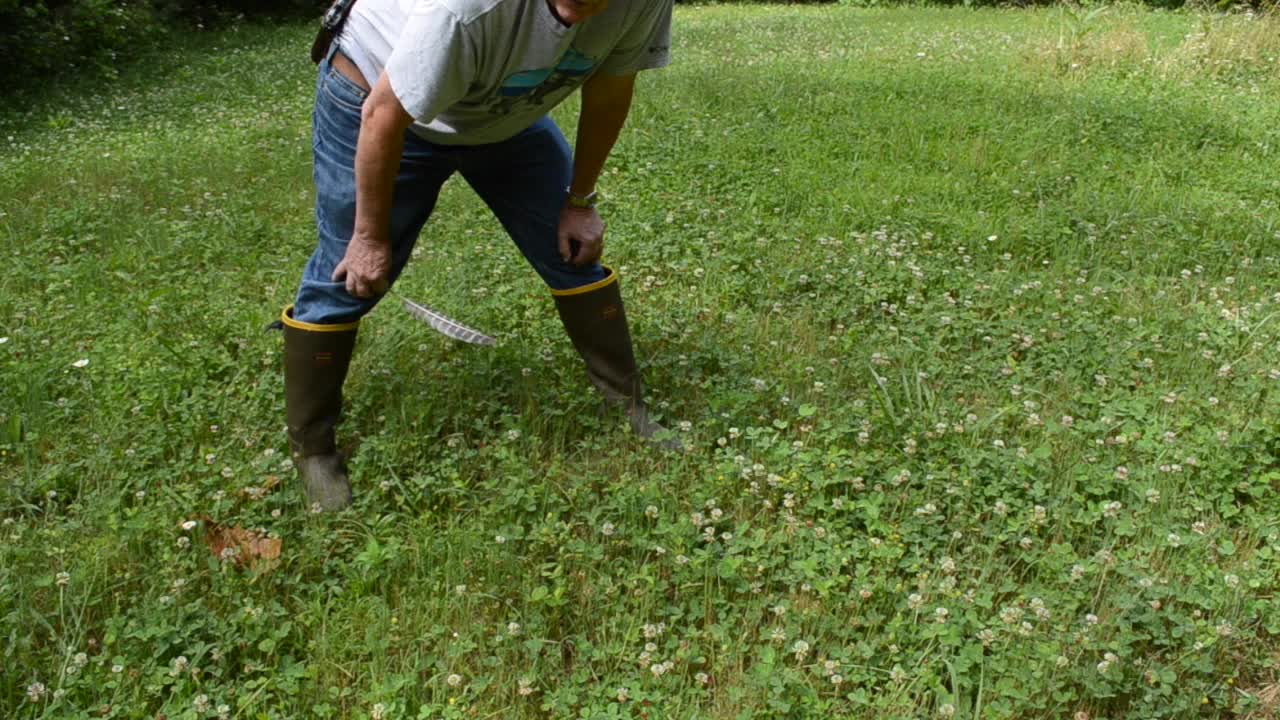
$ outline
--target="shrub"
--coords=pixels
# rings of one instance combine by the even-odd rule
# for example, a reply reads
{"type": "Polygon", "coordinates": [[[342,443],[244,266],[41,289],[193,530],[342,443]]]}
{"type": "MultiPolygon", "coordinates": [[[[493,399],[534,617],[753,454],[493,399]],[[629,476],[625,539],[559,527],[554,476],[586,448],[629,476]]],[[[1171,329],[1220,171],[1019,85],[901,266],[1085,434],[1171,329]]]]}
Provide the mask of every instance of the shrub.
{"type": "Polygon", "coordinates": [[[0,77],[0,91],[31,84],[37,78],[42,80],[110,66],[175,27],[208,26],[236,18],[303,16],[320,14],[325,6],[322,0],[0,0],[0,54],[5,67],[25,69],[20,73],[6,73],[0,77]]]}

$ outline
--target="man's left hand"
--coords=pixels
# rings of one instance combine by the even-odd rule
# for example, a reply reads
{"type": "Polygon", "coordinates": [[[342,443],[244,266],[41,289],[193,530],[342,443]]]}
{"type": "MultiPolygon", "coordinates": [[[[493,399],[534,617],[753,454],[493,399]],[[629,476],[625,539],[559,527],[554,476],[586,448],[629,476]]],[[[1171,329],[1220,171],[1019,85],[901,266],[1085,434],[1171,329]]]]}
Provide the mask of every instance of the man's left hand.
{"type": "Polygon", "coordinates": [[[578,208],[567,206],[561,210],[559,221],[558,240],[559,252],[563,261],[571,263],[576,266],[589,266],[599,262],[603,249],[605,224],[595,208],[578,208]]]}

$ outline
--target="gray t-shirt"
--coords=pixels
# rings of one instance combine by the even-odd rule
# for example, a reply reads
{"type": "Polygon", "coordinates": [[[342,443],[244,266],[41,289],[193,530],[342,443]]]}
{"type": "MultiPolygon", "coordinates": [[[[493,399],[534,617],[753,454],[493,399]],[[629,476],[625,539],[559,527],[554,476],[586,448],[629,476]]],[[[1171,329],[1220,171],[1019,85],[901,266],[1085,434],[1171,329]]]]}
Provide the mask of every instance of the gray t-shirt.
{"type": "Polygon", "coordinates": [[[385,70],[398,100],[416,120],[413,131],[429,141],[448,145],[477,144],[502,141],[525,129],[562,101],[595,72],[624,75],[668,64],[672,0],[611,0],[604,11],[570,27],[561,24],[545,0],[358,0],[339,39],[339,45],[372,86],[385,70]]]}

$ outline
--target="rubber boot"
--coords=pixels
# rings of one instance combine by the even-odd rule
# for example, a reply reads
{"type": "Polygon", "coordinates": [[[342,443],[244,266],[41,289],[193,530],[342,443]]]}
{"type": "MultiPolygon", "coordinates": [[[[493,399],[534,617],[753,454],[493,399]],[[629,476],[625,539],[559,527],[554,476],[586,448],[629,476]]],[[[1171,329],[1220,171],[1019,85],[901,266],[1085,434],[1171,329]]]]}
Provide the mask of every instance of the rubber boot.
{"type": "Polygon", "coordinates": [[[291,305],[282,312],[285,352],[286,415],[292,460],[299,473],[308,507],[328,511],[341,510],[352,503],[351,488],[343,458],[335,445],[335,428],[341,415],[342,389],[353,352],[359,322],[336,325],[319,325],[293,320],[291,305]]]}
{"type": "Polygon", "coordinates": [[[632,430],[638,436],[669,450],[683,450],[680,441],[665,432],[665,428],[650,418],[643,397],[643,385],[637,366],[616,271],[606,267],[609,274],[605,279],[579,288],[552,291],[561,320],[575,348],[584,360],[589,379],[612,403],[625,405],[632,430]]]}

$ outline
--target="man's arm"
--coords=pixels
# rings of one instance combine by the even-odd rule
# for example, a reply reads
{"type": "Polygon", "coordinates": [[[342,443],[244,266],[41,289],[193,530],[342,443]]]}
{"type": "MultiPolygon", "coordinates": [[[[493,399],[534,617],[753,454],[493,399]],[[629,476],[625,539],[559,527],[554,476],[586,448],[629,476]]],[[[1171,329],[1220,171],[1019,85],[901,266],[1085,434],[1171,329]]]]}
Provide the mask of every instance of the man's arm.
{"type": "Polygon", "coordinates": [[[392,90],[388,76],[384,72],[364,103],[355,159],[356,215],[353,233],[343,259],[335,269],[331,279],[336,282],[345,280],[347,292],[357,298],[369,298],[386,292],[391,262],[391,241],[389,229],[395,182],[403,150],[404,132],[413,123],[413,117],[407,113],[392,90]]]}
{"type": "MultiPolygon", "coordinates": [[[[628,116],[634,91],[635,75],[614,76],[600,73],[590,78],[582,87],[581,107],[574,153],[574,167],[571,193],[583,197],[594,191],[598,178],[628,116]]],[[[603,249],[604,223],[594,208],[576,208],[567,205],[560,214],[559,248],[562,259],[581,266],[598,262],[603,249]]]]}

